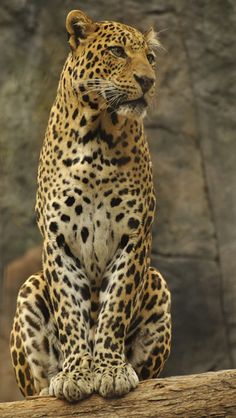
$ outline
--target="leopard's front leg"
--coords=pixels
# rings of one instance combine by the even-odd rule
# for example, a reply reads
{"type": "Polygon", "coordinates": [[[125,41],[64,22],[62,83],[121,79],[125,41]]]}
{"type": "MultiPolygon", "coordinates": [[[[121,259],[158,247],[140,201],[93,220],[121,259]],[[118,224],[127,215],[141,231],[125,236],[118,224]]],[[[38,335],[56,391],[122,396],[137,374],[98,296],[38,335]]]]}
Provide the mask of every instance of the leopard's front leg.
{"type": "Polygon", "coordinates": [[[103,396],[108,397],[126,394],[132,389],[136,387],[139,381],[138,377],[132,366],[127,361],[125,354],[125,340],[130,323],[137,308],[136,304],[138,297],[143,285],[143,280],[147,266],[146,247],[144,242],[140,248],[140,243],[136,244],[128,242],[125,247],[117,256],[106,273],[102,283],[100,298],[101,308],[99,315],[95,336],[94,357],[94,389],[103,396]]]}
{"type": "Polygon", "coordinates": [[[73,401],[81,399],[90,395],[93,390],[92,373],[91,369],[92,365],[92,358],[91,349],[88,342],[90,309],[90,290],[89,281],[82,269],[79,260],[73,256],[66,244],[58,248],[58,243],[48,242],[45,246],[45,255],[46,259],[44,273],[47,280],[55,318],[57,324],[61,349],[63,356],[63,369],[56,376],[52,377],[49,388],[49,394],[61,398],[65,398],[69,401],[73,401]]]}

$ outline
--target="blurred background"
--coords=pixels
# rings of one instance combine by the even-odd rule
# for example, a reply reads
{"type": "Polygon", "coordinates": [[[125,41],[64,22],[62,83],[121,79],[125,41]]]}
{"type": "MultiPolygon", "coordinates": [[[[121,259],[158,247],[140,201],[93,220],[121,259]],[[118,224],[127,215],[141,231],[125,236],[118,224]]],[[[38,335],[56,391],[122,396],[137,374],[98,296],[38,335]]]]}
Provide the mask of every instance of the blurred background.
{"type": "Polygon", "coordinates": [[[69,0],[1,0],[0,11],[1,83],[0,112],[1,142],[0,221],[1,268],[0,297],[1,326],[0,331],[0,401],[20,399],[10,362],[8,343],[11,323],[15,308],[16,295],[20,285],[30,275],[41,268],[41,239],[35,223],[34,209],[38,158],[51,105],[54,99],[61,69],[69,50],[65,28],[65,17],[71,9],[81,8],[96,20],[117,20],[145,30],[152,26],[159,32],[160,39],[166,50],[157,54],[158,86],[156,103],[146,121],[152,157],[158,201],[158,215],[154,226],[153,263],[165,275],[172,293],[173,336],[172,353],[162,376],[188,374],[236,367],[236,167],[235,112],[236,88],[235,49],[236,5],[235,0],[118,0],[89,0],[85,2],[69,0]]]}

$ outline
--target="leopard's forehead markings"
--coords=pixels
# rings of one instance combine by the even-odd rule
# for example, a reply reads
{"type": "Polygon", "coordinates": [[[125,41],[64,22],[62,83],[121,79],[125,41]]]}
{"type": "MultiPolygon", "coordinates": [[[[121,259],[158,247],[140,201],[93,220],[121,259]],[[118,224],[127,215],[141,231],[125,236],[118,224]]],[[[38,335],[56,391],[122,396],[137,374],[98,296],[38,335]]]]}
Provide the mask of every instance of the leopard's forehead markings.
{"type": "Polygon", "coordinates": [[[103,21],[99,22],[99,26],[98,35],[104,36],[104,40],[114,42],[118,42],[124,46],[128,46],[134,50],[142,49],[146,47],[146,42],[144,38],[143,34],[134,28],[124,24],[117,22],[103,21]]]}

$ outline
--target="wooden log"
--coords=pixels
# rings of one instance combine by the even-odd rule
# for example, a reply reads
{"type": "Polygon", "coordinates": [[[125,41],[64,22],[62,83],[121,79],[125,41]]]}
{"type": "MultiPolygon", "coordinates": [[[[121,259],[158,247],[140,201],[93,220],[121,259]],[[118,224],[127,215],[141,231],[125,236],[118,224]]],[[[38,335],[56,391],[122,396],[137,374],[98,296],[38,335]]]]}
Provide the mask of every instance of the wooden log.
{"type": "Polygon", "coordinates": [[[236,370],[223,371],[176,377],[148,380],[139,384],[138,388],[121,398],[109,399],[105,399],[95,394],[89,398],[71,405],[65,401],[56,399],[52,397],[32,397],[26,400],[22,401],[0,404],[0,418],[47,418],[51,417],[56,418],[119,418],[117,417],[126,418],[173,418],[177,417],[182,418],[195,418],[212,417],[219,418],[223,417],[232,418],[236,418],[236,370]]]}

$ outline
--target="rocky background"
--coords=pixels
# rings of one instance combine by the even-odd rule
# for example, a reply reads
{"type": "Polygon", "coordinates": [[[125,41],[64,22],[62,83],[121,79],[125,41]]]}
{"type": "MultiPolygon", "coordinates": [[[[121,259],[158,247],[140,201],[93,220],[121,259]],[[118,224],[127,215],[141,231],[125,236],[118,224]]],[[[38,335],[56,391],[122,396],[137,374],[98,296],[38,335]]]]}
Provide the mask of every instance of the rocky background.
{"type": "Polygon", "coordinates": [[[154,227],[153,264],[159,268],[166,277],[172,292],[173,338],[172,354],[163,375],[185,374],[236,367],[236,196],[235,175],[236,171],[235,110],[236,91],[235,62],[235,50],[236,4],[234,0],[151,0],[144,2],[140,0],[89,0],[85,2],[69,0],[1,0],[0,12],[1,82],[0,113],[1,139],[0,225],[1,229],[1,314],[2,320],[1,335],[0,400],[5,401],[19,398],[9,363],[8,344],[9,326],[14,309],[16,292],[23,279],[40,267],[40,236],[35,224],[34,209],[37,162],[50,108],[55,95],[59,75],[68,50],[67,39],[64,24],[67,12],[72,9],[81,8],[97,20],[117,20],[146,29],[152,26],[156,29],[166,50],[158,54],[158,70],[159,82],[156,104],[146,122],[150,142],[158,199],[158,216],[154,227]]]}

